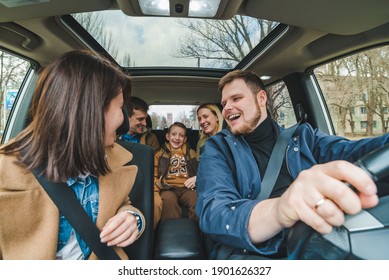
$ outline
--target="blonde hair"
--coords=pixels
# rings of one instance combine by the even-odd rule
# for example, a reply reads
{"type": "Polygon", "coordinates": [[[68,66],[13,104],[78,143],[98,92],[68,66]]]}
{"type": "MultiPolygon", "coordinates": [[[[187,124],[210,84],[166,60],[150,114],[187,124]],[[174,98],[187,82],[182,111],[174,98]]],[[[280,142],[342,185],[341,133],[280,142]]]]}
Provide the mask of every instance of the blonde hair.
{"type": "MultiPolygon", "coordinates": [[[[223,127],[223,118],[219,108],[218,109],[217,105],[209,103],[206,103],[199,106],[196,113],[198,114],[199,110],[204,108],[208,109],[217,117],[218,121],[218,123],[217,132],[221,131],[223,127]]],[[[200,138],[201,139],[205,137],[209,137],[203,132],[205,131],[201,131],[200,138]]]]}

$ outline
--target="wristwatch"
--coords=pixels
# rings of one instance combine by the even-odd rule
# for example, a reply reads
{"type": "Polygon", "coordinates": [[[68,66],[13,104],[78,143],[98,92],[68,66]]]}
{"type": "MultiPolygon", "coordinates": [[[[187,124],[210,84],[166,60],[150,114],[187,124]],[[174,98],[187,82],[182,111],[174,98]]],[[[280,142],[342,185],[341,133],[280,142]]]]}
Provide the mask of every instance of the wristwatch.
{"type": "Polygon", "coordinates": [[[138,237],[143,231],[143,227],[144,223],[143,218],[140,214],[132,210],[125,210],[125,212],[129,213],[135,216],[137,223],[137,227],[139,232],[138,237]]]}

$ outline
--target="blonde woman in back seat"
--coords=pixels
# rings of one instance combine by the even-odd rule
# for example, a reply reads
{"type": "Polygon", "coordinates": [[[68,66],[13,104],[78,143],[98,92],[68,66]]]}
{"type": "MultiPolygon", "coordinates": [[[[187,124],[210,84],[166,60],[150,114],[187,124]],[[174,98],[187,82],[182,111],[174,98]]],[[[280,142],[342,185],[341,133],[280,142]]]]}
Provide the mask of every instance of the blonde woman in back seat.
{"type": "Polygon", "coordinates": [[[219,109],[215,104],[206,103],[199,106],[197,110],[197,117],[201,131],[200,138],[197,144],[196,151],[197,156],[197,160],[199,161],[201,153],[205,144],[209,137],[210,137],[222,130],[223,122],[223,118],[219,109]]]}

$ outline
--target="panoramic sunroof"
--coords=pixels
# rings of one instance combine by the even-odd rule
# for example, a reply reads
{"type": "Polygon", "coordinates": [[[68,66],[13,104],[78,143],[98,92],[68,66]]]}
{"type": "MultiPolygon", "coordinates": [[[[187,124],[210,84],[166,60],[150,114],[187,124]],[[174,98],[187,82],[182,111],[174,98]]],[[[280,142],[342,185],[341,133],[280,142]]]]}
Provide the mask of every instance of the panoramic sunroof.
{"type": "Polygon", "coordinates": [[[123,67],[145,67],[149,68],[160,67],[181,67],[227,69],[232,69],[261,41],[276,27],[278,23],[242,16],[237,16],[229,20],[191,19],[160,17],[131,17],[124,14],[119,10],[76,14],[72,15],[113,58],[123,67]]]}

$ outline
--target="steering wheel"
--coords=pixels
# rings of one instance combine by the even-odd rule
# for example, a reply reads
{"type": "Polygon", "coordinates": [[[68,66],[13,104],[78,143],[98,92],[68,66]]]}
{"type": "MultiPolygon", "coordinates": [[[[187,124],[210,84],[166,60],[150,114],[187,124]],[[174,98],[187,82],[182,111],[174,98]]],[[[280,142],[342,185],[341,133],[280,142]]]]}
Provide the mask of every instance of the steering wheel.
{"type": "MultiPolygon", "coordinates": [[[[344,224],[338,227],[334,227],[331,233],[323,235],[317,232],[303,222],[298,222],[289,230],[287,242],[288,259],[313,259],[317,260],[358,259],[389,259],[389,196],[380,198],[379,203],[376,207],[362,210],[361,212],[355,215],[346,215],[344,224]]],[[[381,179],[389,175],[389,144],[388,144],[366,155],[356,162],[355,164],[365,170],[372,178],[376,183],[381,179]]]]}

